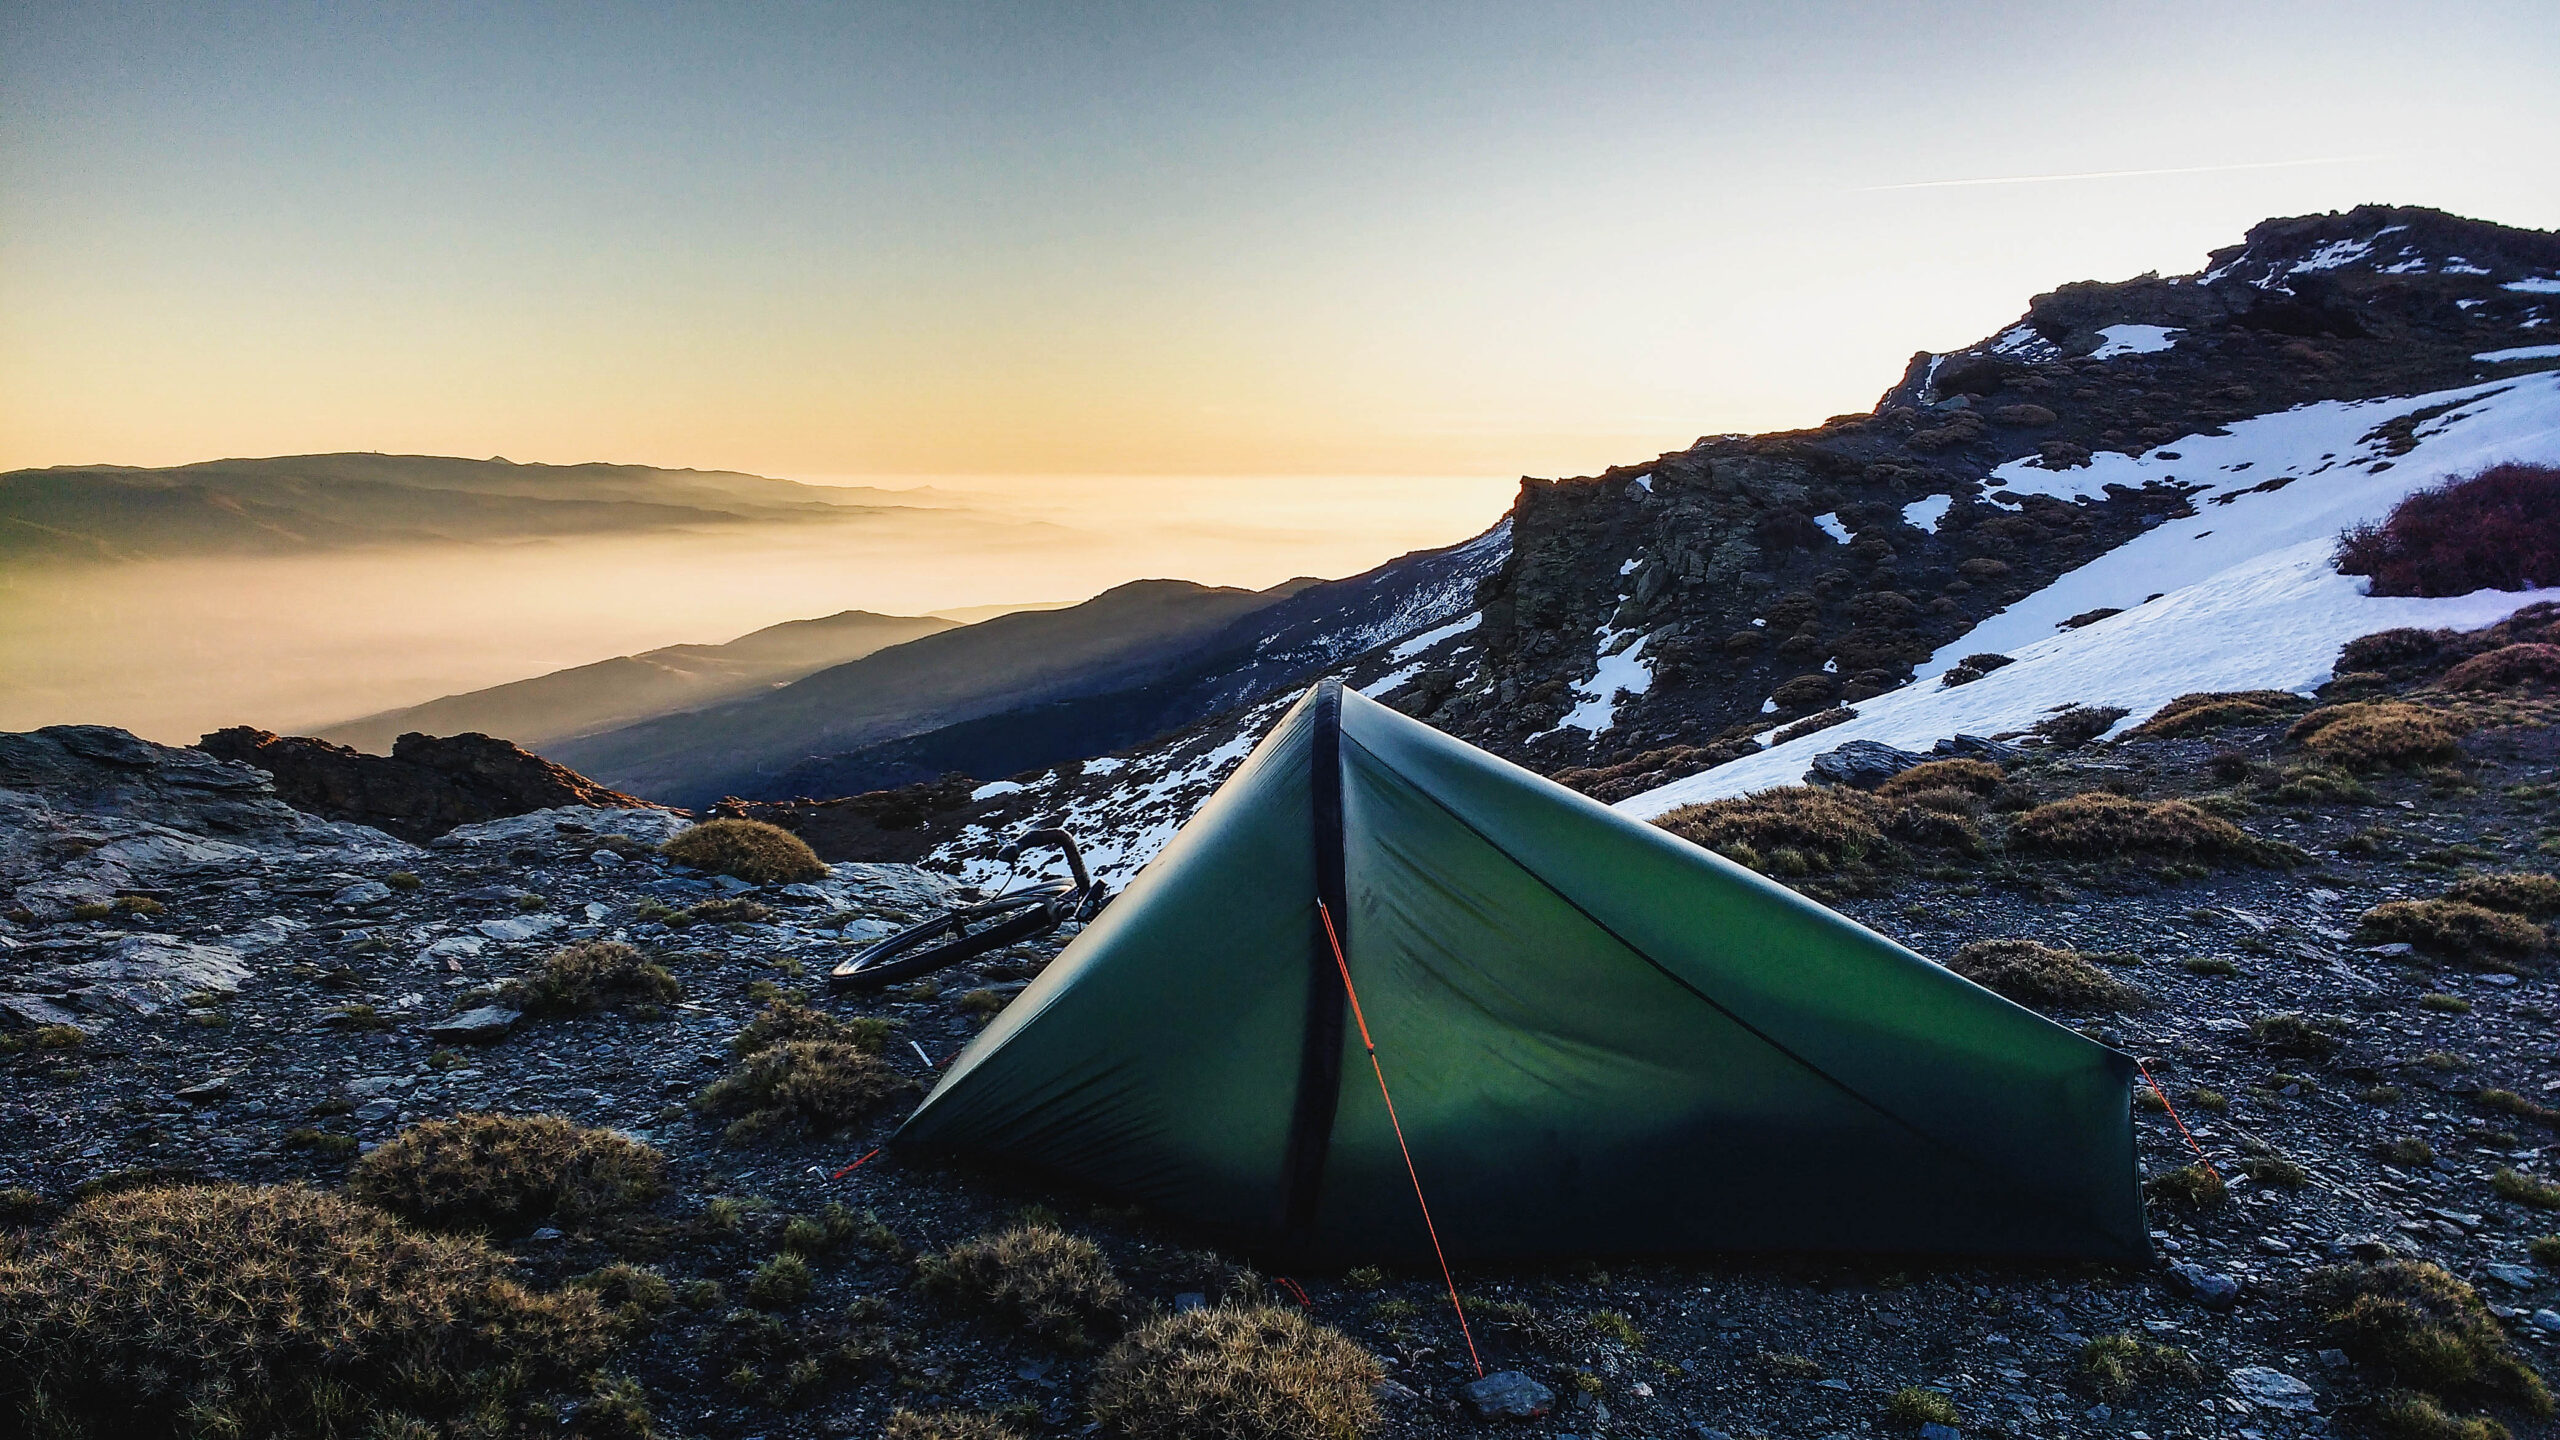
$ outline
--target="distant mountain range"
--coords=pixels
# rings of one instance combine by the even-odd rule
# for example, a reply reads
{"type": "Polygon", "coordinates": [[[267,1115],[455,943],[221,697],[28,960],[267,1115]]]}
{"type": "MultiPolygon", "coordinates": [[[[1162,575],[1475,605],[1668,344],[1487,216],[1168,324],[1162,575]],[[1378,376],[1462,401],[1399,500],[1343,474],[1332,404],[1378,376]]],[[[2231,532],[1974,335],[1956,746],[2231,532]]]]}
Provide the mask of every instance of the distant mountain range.
{"type": "Polygon", "coordinates": [[[761,629],[726,644],[669,646],[369,716],[319,731],[319,738],[386,755],[398,735],[415,731],[441,736],[472,732],[505,737],[531,749],[676,712],[704,708],[791,682],[897,644],[956,628],[962,622],[937,616],[907,617],[848,611],[828,617],[790,622],[761,629]]]}
{"type": "Polygon", "coordinates": [[[814,486],[740,473],[608,464],[548,465],[442,457],[353,453],[213,461],[158,469],[111,466],[57,467],[0,473],[0,560],[107,561],[159,558],[299,554],[368,545],[504,541],[834,521],[933,508],[931,492],[814,486]]]}

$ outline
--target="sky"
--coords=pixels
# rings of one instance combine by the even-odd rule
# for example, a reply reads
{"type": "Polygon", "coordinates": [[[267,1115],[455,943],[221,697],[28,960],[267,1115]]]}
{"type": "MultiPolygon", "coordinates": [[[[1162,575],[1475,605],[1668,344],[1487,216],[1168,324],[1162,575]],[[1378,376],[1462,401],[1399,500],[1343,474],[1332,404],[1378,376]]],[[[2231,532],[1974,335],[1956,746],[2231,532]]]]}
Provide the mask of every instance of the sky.
{"type": "Polygon", "coordinates": [[[1972,342],[2062,281],[2193,270],[2257,219],[2385,201],[2560,228],[2560,9],[2521,3],[1901,4],[1074,4],[121,4],[20,0],[0,9],[0,468],[360,449],[712,466],[789,476],[1584,474],[1720,433],[1802,425],[1872,405],[1914,351],[1972,342]]]}

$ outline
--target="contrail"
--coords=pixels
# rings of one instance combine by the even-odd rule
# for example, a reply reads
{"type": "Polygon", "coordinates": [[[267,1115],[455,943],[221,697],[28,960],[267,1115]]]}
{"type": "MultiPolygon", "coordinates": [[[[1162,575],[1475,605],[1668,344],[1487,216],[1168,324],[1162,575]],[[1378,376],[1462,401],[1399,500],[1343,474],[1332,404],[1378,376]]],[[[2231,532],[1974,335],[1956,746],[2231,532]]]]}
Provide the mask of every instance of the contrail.
{"type": "Polygon", "coordinates": [[[1862,187],[1856,193],[1959,187],[2028,184],[2288,168],[2355,163],[2392,158],[2388,153],[2195,166],[1942,180],[1862,187]]]}

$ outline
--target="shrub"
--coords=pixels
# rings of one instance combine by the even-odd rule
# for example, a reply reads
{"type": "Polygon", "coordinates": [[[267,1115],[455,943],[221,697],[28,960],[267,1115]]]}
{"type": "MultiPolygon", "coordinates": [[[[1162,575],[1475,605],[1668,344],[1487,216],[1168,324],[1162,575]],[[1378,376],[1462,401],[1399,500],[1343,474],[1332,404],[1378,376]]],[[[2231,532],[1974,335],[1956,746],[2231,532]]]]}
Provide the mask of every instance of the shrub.
{"type": "Polygon", "coordinates": [[[1910,801],[1925,794],[1951,790],[1979,797],[1988,797],[1999,789],[2005,778],[2001,767],[1984,761],[1969,759],[1945,759],[1925,762],[1890,778],[1871,792],[1881,801],[1910,801]]]}
{"type": "Polygon", "coordinates": [[[2447,900],[2542,920],[2560,914],[2560,878],[2537,872],[2514,872],[2473,877],[2457,884],[2446,893],[2447,900]]]}
{"type": "Polygon", "coordinates": [[[2084,1388],[2104,1400],[2117,1402],[2149,1387],[2197,1388],[2208,1382],[2210,1374],[2187,1350],[2145,1341],[2128,1333],[2093,1338],[2084,1343],[2075,1363],[2075,1377],[2084,1388]]]}
{"type": "Polygon", "coordinates": [[[657,1270],[624,1262],[612,1262],[596,1270],[573,1278],[568,1284],[596,1296],[602,1303],[612,1307],[626,1326],[636,1325],[650,1315],[674,1304],[674,1289],[657,1270]]]}
{"type": "Polygon", "coordinates": [[[164,1437],[207,1435],[426,1435],[442,1421],[513,1432],[527,1402],[601,1360],[611,1347],[611,1323],[591,1294],[534,1294],[512,1278],[509,1260],[475,1239],[419,1234],[377,1209],[302,1187],[175,1186],[130,1190],[89,1199],[15,1254],[0,1253],[0,1405],[38,1433],[69,1437],[164,1437]]]}
{"type": "Polygon", "coordinates": [[[2149,994],[2102,971],[2083,953],[2024,940],[1992,940],[1967,943],[1947,963],[1951,971],[2021,1004],[2041,1010],[2102,1011],[2142,1008],[2153,1003],[2149,994]]]}
{"type": "Polygon", "coordinates": [[[926,1415],[900,1408],[891,1413],[882,1432],[882,1440],[1022,1440],[1022,1432],[988,1415],[957,1410],[926,1415]]]}
{"type": "Polygon", "coordinates": [[[2470,1001],[2459,996],[2440,992],[2430,992],[2420,996],[2417,1002],[2421,1008],[2440,1013],[2455,1014],[2468,1013],[2473,1007],[2470,1001]]]}
{"type": "Polygon", "coordinates": [[[729,1043],[733,1055],[744,1056],[790,1041],[817,1040],[845,1043],[875,1055],[881,1053],[894,1023],[874,1017],[842,1019],[790,999],[776,999],[748,1023],[729,1043]]]}
{"type": "Polygon", "coordinates": [[[529,975],[505,983],[500,996],[530,1014],[570,1014],[612,1007],[654,1007],[673,1003],[682,997],[682,987],[670,972],[627,944],[587,939],[551,952],[529,975]]]}
{"type": "Polygon", "coordinates": [[[1917,1386],[1906,1386],[1896,1391],[1885,1403],[1886,1420],[1894,1424],[1914,1428],[1932,1424],[1952,1428],[1961,1424],[1961,1414],[1949,1397],[1937,1391],[1917,1386]]]}
{"type": "Polygon", "coordinates": [[[701,902],[667,917],[667,922],[671,927],[681,929],[696,924],[759,923],[770,919],[773,913],[770,908],[756,901],[742,897],[728,897],[701,902]]]}
{"type": "Polygon", "coordinates": [[[1130,1296],[1097,1245],[1044,1224],[1024,1224],[993,1235],[983,1235],[917,1261],[917,1286],[925,1295],[952,1309],[993,1315],[1050,1344],[1066,1349],[1082,1349],[1119,1330],[1130,1307],[1130,1296]]]}
{"type": "Polygon", "coordinates": [[[2010,825],[2011,846],[2061,855],[2105,857],[2135,854],[2178,859],[2219,859],[2278,865],[2299,853],[2255,838],[2243,830],[2184,801],[2145,801],[2093,790],[2038,806],[2019,814],[2010,825]]]}
{"type": "Polygon", "coordinates": [[[416,1125],[359,1159],[349,1179],[350,1194],[417,1222],[443,1228],[516,1230],[553,1217],[574,1222],[604,1218],[648,1202],[664,1188],[665,1161],[656,1149],[607,1130],[580,1128],[562,1117],[466,1114],[416,1125]]]}
{"type": "Polygon", "coordinates": [[[2301,1189],[2310,1183],[2310,1173],[2300,1164],[2289,1159],[2271,1155],[2253,1157],[2244,1161],[2240,1168],[2255,1183],[2287,1189],[2301,1189]]]}
{"type": "Polygon", "coordinates": [[[2288,691],[2256,690],[2239,692],[2198,692],[2181,695],[2166,704],[2127,734],[2152,738],[2178,738],[2243,724],[2265,724],[2300,713],[2310,703],[2288,691]]]}
{"type": "Polygon", "coordinates": [[[2511,1091],[2495,1088],[2485,1088],[2474,1098],[2484,1107],[2548,1125],[2560,1126],[2560,1110],[2544,1105],[2511,1091]]]}
{"type": "Polygon", "coordinates": [[[2394,1373],[2401,1383],[2447,1398],[2483,1394],[2504,1397],[2541,1416],[2553,1408],[2542,1379],[2522,1361],[2474,1289],[2431,1262],[2395,1260],[2325,1268],[2308,1277],[2304,1290],[2322,1324],[2353,1359],[2394,1373]]]}
{"type": "Polygon", "coordinates": [[[796,1123],[815,1134],[825,1134],[865,1118],[887,1099],[912,1088],[912,1082],[888,1068],[877,1056],[848,1041],[792,1040],[748,1054],[732,1070],[705,1089],[694,1103],[704,1111],[735,1116],[726,1133],[731,1140],[745,1140],[780,1126],[796,1123]]]}
{"type": "Polygon", "coordinates": [[[2548,1268],[2560,1269],[2560,1235],[2545,1235],[2537,1238],[2531,1242],[2529,1249],[2532,1259],[2548,1268]]]}
{"type": "Polygon", "coordinates": [[[2130,712],[2120,707],[2074,706],[2036,723],[2032,732],[2043,737],[2056,749],[2075,749],[2098,738],[2130,712]]]}
{"type": "Polygon", "coordinates": [[[1656,822],[1675,835],[1732,857],[1766,857],[1784,849],[1802,857],[1806,869],[1829,870],[1856,863],[1885,844],[1882,808],[1866,794],[1846,789],[1793,786],[1672,810],[1656,822]]]}
{"type": "Polygon", "coordinates": [[[50,1050],[76,1049],[84,1045],[87,1039],[86,1033],[71,1024],[48,1024],[17,1034],[0,1034],[0,1054],[25,1049],[50,1050]]]}
{"type": "Polygon", "coordinates": [[[2503,691],[2529,684],[2547,685],[2560,682],[2560,644],[2528,643],[2501,647],[2470,658],[2454,666],[2441,679],[2442,688],[2454,691],[2503,691]]]}
{"type": "Polygon", "coordinates": [[[2388,1393],[2367,1412],[2370,1428],[2385,1440],[2509,1440],[2511,1432],[2503,1425],[2486,1417],[2458,1417],[2447,1412],[2433,1398],[2414,1391],[2400,1390],[2388,1393]]]}
{"type": "Polygon", "coordinates": [[[2560,467],[2507,462],[2406,496],[2379,522],[2354,527],[2342,534],[2335,561],[2339,573],[2372,577],[2369,594],[2409,596],[2459,596],[2483,589],[2515,591],[2560,579],[2560,467]]]}
{"type": "Polygon", "coordinates": [[[2405,942],[2420,950],[2447,959],[2475,961],[2484,956],[2504,959],[2531,955],[2543,949],[2548,940],[2543,930],[2520,916],[2458,900],[2440,899],[2417,901],[2391,901],[2366,911],[2359,919],[2360,929],[2368,936],[2383,942],[2405,942]]]}
{"type": "Polygon", "coordinates": [[[1375,1391],[1384,1374],[1375,1359],[1344,1336],[1287,1309],[1255,1306],[1202,1309],[1153,1320],[1127,1336],[1102,1359],[1089,1396],[1095,1419],[1133,1440],[1346,1440],[1373,1430],[1379,1421],[1375,1391]]]}
{"type": "Polygon", "coordinates": [[[694,868],[732,876],[756,884],[809,881],[827,878],[828,870],[802,838],[767,822],[722,817],[698,824],[675,836],[661,848],[666,858],[694,868]]]}
{"type": "Polygon", "coordinates": [[[2309,713],[2289,727],[2286,737],[2323,758],[2354,770],[2450,761],[2459,754],[2454,731],[2436,714],[2420,707],[2396,701],[2372,701],[2326,706],[2309,713]]]}
{"type": "Polygon", "coordinates": [[[2376,1147],[2376,1155],[2385,1162],[2405,1168],[2423,1168],[2431,1166],[2436,1158],[2430,1143],[2421,1137],[2397,1137],[2376,1147]]]}

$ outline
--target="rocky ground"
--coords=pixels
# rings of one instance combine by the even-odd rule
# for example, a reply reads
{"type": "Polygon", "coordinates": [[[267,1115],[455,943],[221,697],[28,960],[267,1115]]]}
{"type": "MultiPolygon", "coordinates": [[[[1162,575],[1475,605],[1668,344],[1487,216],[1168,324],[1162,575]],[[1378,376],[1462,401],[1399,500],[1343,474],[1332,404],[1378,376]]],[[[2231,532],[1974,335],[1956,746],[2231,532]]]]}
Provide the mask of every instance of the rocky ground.
{"type": "MultiPolygon", "coordinates": [[[[1168,1309],[1243,1293],[1306,1306],[1386,1362],[1385,1433],[1746,1437],[1914,1433],[1905,1386],[1942,1393],[1963,1431],[2020,1435],[2287,1437],[2353,1430],[2390,1377],[2347,1359],[2297,1293],[2313,1267],[2386,1253],[2431,1259],[2475,1283],[2533,1361],[2560,1350],[2560,1278],[2527,1248],[2560,1222],[2499,1171],[2548,1173],[2560,1084],[2550,1033],[2560,991],[2531,958],[2512,963],[2377,942],[2358,918],[2380,902],[2435,897],[2466,873],[2552,868],[2560,829],[2546,704],[2443,705],[2469,727],[2457,760],[2284,793],[2290,714],[2174,738],[2036,751],[2011,769],[2011,806],[2088,790],[2190,799],[2302,854],[2292,866],[2175,865],[1950,853],[1798,878],[1861,920],[1941,960],[1972,940],[2025,938],[2094,953],[2156,1004],[2062,1019],[2143,1057],[2230,1192],[2206,1209],[2154,1197],[2157,1267],[1993,1266],[1931,1258],[1737,1257],[1459,1270],[1483,1364],[1526,1373],[1560,1397],[1545,1419],[1482,1421],[1460,1397],[1474,1373],[1435,1274],[1262,1273],[1093,1199],[881,1156],[845,1174],[905,1113],[894,1101],[863,1128],[734,1142],[688,1102],[731,1064],[730,1039],[782,991],[893,1025],[883,1059],[923,1087],[1066,935],[869,1003],[827,1001],[817,977],[849,948],[968,892],[915,866],[840,864],[819,881],[762,888],[677,867],[651,851],[683,822],[658,810],[559,808],[456,829],[421,846],[293,815],[244,771],[97,730],[41,732],[0,745],[0,865],[15,897],[0,903],[0,1181],[23,1224],[82,1192],[152,1174],[340,1185],[353,1158],[418,1121],[469,1111],[557,1114],[649,1141],[669,1157],[670,1191],[636,1220],[508,1238],[522,1275],[545,1286],[623,1259],[663,1272],[677,1296],[615,1362],[643,1386],[661,1433],[720,1437],[874,1435],[894,1406],[1002,1411],[1030,1434],[1085,1434],[1093,1356],[938,1309],[914,1289],[914,1259],[1030,1213],[1097,1241],[1141,1304],[1168,1309]],[[495,987],[574,938],[627,939],[682,982],[674,1005],[542,1020],[509,1013],[495,987]],[[2192,1351],[2204,1368],[2193,1380],[2108,1387],[2082,1363],[2087,1341],[2121,1334],[2192,1351]],[[794,1217],[823,1217],[840,1205],[805,1297],[761,1295],[755,1278],[794,1217]],[[721,898],[751,901],[762,917],[682,925],[675,912],[721,898]]],[[[2195,1159],[2166,1114],[2139,1114],[2144,1169],[2161,1176],[2195,1159]]]]}

